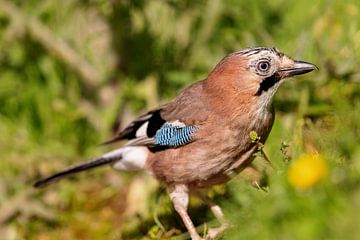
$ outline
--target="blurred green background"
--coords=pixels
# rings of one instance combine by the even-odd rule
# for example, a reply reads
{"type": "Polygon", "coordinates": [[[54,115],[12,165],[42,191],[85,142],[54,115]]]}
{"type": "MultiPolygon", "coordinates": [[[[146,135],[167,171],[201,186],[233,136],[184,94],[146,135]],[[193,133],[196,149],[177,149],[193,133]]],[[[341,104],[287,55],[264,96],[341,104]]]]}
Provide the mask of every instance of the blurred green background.
{"type": "MultiPolygon", "coordinates": [[[[320,70],[287,82],[279,91],[274,102],[277,112],[276,122],[265,147],[274,167],[269,167],[260,156],[257,160],[260,170],[267,173],[268,186],[261,190],[253,187],[240,177],[226,185],[215,188],[209,194],[224,208],[226,216],[234,225],[223,235],[222,239],[359,239],[360,201],[360,5],[358,0],[249,1],[223,0],[200,1],[63,0],[42,1],[38,0],[0,0],[0,238],[5,240],[20,239],[168,239],[185,231],[180,219],[174,211],[162,186],[145,174],[117,173],[106,167],[88,172],[41,190],[32,189],[31,185],[35,180],[59,170],[68,165],[91,157],[109,149],[95,145],[111,137],[118,126],[123,126],[139,114],[171,99],[182,88],[190,83],[205,78],[214,65],[228,53],[250,46],[276,47],[290,56],[315,63],[320,70]],[[327,172],[304,189],[288,179],[289,170],[303,153],[318,153],[324,161],[320,167],[307,163],[309,168],[327,172]]],[[[195,197],[189,211],[195,223],[211,222],[214,218],[195,197]]],[[[302,176],[295,174],[301,185],[302,176]]]]}

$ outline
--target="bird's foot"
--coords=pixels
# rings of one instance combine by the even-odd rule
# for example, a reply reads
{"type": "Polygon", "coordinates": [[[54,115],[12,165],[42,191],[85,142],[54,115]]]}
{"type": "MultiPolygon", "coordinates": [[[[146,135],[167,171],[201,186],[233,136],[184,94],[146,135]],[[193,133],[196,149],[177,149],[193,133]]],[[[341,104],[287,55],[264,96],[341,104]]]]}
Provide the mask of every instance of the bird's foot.
{"type": "Polygon", "coordinates": [[[226,223],[221,226],[216,228],[210,228],[207,232],[206,237],[205,235],[205,240],[209,240],[216,239],[227,227],[226,223]]]}

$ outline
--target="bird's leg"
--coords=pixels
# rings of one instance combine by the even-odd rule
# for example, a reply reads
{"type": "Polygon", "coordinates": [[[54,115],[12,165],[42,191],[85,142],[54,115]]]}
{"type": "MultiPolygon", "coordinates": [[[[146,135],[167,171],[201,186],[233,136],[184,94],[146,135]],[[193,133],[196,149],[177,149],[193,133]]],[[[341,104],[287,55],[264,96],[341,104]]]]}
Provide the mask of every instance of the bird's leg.
{"type": "Polygon", "coordinates": [[[193,240],[200,240],[202,239],[197,233],[193,223],[190,218],[187,212],[187,209],[189,201],[189,190],[187,186],[183,184],[179,184],[168,188],[169,194],[172,201],[174,205],[175,210],[176,210],[182,219],[190,235],[193,240]]]}
{"type": "Polygon", "coordinates": [[[224,215],[220,207],[220,206],[215,203],[203,192],[199,190],[195,191],[195,193],[198,197],[207,204],[214,215],[218,220],[221,224],[221,226],[216,228],[210,228],[208,231],[206,239],[213,239],[217,237],[220,234],[228,227],[228,223],[226,221],[224,217],[224,215]]]}

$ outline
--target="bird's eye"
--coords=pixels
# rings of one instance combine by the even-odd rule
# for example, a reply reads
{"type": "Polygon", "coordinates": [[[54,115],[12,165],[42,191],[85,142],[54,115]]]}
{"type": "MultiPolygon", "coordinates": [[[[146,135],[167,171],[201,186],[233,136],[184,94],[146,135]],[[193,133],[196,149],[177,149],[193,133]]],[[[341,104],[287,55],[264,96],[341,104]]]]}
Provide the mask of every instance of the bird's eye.
{"type": "Polygon", "coordinates": [[[258,63],[257,68],[259,71],[264,72],[268,71],[270,67],[270,63],[267,61],[262,61],[258,63]]]}

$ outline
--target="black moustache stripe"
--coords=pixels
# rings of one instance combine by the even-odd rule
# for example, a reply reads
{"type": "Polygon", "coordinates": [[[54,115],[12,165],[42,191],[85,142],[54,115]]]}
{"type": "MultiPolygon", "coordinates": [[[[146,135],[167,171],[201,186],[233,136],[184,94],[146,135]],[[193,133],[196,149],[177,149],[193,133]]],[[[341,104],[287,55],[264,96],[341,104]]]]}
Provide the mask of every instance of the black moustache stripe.
{"type": "Polygon", "coordinates": [[[256,93],[255,95],[258,96],[260,96],[262,93],[267,91],[272,87],[280,80],[280,76],[276,73],[275,73],[269,77],[265,78],[260,84],[259,88],[256,93]]]}

